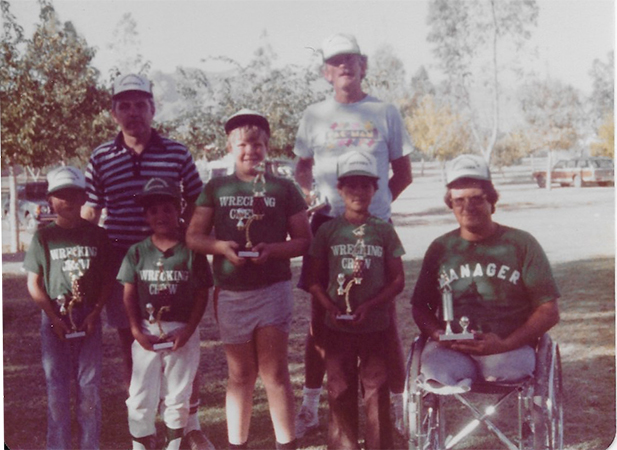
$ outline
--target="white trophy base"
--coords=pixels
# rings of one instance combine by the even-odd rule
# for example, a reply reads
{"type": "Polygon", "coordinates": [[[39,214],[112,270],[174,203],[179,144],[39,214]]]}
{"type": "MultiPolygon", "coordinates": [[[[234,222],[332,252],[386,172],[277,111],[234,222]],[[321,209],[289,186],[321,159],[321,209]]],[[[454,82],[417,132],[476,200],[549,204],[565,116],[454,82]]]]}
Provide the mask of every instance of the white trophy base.
{"type": "Polygon", "coordinates": [[[355,320],[355,315],[351,314],[343,314],[336,316],[337,321],[338,320],[345,321],[351,321],[355,320]]]}
{"type": "Polygon", "coordinates": [[[175,343],[171,342],[159,342],[161,343],[157,343],[153,344],[153,350],[158,351],[169,349],[173,347],[175,343]]]}
{"type": "Polygon", "coordinates": [[[472,333],[467,332],[463,332],[461,333],[460,333],[443,334],[439,336],[439,340],[442,341],[463,340],[473,340],[474,338],[474,334],[472,333]]]}
{"type": "Polygon", "coordinates": [[[259,257],[260,253],[256,251],[244,250],[238,252],[238,256],[242,258],[255,258],[259,257]]]}
{"type": "Polygon", "coordinates": [[[73,332],[65,334],[65,338],[68,339],[72,339],[85,337],[86,336],[86,332],[84,331],[78,331],[74,332],[73,332]]]}

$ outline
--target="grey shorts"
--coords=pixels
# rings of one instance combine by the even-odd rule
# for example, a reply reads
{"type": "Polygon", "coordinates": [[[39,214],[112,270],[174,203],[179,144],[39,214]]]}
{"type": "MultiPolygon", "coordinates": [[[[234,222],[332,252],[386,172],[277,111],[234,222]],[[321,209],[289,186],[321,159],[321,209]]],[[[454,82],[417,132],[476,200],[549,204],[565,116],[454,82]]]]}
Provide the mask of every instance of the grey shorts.
{"type": "Polygon", "coordinates": [[[272,326],[286,333],[290,331],[293,308],[293,301],[291,281],[283,281],[259,289],[247,291],[238,291],[220,290],[217,302],[217,317],[221,339],[224,344],[240,344],[252,341],[256,329],[272,326]]]}

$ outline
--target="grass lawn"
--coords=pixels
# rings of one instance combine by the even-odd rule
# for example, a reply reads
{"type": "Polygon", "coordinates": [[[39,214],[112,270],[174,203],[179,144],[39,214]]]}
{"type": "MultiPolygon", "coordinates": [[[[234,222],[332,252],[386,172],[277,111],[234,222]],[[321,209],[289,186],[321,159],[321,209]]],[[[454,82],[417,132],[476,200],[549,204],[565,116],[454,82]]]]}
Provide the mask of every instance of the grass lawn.
{"type": "MultiPolygon", "coordinates": [[[[554,265],[555,274],[563,296],[561,300],[561,323],[550,333],[561,347],[563,363],[565,399],[565,445],[566,449],[606,449],[615,437],[614,278],[614,259],[602,258],[554,265]]],[[[10,449],[41,449],[45,447],[46,407],[45,381],[40,361],[39,312],[28,296],[23,275],[4,275],[3,280],[4,372],[5,441],[10,449]]],[[[202,357],[200,371],[202,381],[200,417],[203,428],[217,448],[226,448],[226,431],[224,413],[226,365],[210,305],[201,325],[202,357]]],[[[104,366],[102,391],[103,413],[102,449],[124,449],[130,446],[122,381],[120,356],[114,331],[106,327],[104,334],[104,366]]],[[[290,368],[299,406],[303,377],[303,348],[309,313],[308,295],[298,290],[290,341],[290,368]]],[[[263,388],[259,385],[256,391],[249,447],[256,449],[274,448],[274,439],[263,388]]],[[[408,277],[405,292],[398,297],[399,329],[406,349],[418,331],[411,319],[408,302],[419,268],[420,260],[405,261],[408,277]]],[[[323,394],[321,408],[321,429],[299,440],[299,448],[325,448],[327,420],[327,402],[323,394]]],[[[465,448],[482,449],[501,448],[498,442],[481,429],[465,448]]],[[[515,418],[506,408],[504,421],[510,421],[515,418]]],[[[406,448],[406,443],[398,438],[396,448],[406,448]]],[[[298,271],[298,264],[294,262],[294,276],[298,271]]]]}

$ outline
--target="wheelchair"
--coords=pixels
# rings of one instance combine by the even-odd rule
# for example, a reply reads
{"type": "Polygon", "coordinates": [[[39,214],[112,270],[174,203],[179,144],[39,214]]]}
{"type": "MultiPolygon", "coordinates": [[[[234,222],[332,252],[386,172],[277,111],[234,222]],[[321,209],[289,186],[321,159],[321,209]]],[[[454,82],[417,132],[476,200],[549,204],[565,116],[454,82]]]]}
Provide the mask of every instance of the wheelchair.
{"type": "Polygon", "coordinates": [[[470,391],[463,394],[438,395],[424,390],[415,382],[420,372],[420,356],[427,339],[424,335],[417,337],[412,344],[407,362],[406,384],[404,394],[404,414],[409,450],[443,450],[453,448],[482,424],[499,439],[508,450],[563,450],[563,391],[560,355],[558,345],[551,340],[550,335],[546,334],[539,339],[536,348],[536,365],[534,376],[516,383],[486,382],[473,383],[470,391]],[[491,419],[502,404],[510,397],[517,397],[518,420],[515,425],[516,431],[508,437],[505,432],[501,431],[491,419]],[[457,399],[474,418],[455,435],[448,435],[445,405],[449,402],[454,403],[453,399],[457,399]],[[477,408],[478,398],[491,398],[474,394],[491,394],[497,399],[495,403],[481,409],[477,408]],[[475,402],[469,401],[473,397],[475,402]]]}

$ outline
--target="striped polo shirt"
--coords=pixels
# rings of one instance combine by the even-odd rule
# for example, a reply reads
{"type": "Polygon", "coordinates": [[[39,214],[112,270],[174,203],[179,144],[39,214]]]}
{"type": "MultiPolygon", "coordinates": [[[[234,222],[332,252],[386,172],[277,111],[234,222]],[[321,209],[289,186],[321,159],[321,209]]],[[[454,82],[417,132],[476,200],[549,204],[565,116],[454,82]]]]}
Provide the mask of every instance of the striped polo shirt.
{"type": "Polygon", "coordinates": [[[104,225],[113,244],[125,250],[133,244],[142,240],[152,233],[145,220],[143,209],[135,203],[135,199],[149,179],[153,177],[166,177],[177,181],[181,186],[184,199],[192,204],[201,191],[203,186],[191,154],[185,146],[177,142],[160,136],[156,131],[152,129],[152,135],[149,143],[142,153],[138,154],[125,146],[121,132],[115,139],[96,148],[92,154],[86,170],[86,187],[88,198],[86,205],[98,209],[107,208],[107,215],[104,225]]]}

